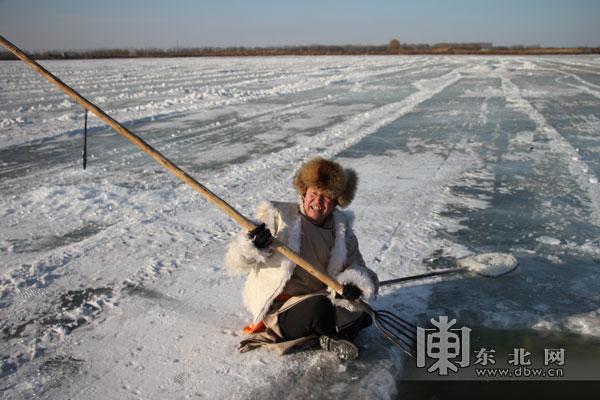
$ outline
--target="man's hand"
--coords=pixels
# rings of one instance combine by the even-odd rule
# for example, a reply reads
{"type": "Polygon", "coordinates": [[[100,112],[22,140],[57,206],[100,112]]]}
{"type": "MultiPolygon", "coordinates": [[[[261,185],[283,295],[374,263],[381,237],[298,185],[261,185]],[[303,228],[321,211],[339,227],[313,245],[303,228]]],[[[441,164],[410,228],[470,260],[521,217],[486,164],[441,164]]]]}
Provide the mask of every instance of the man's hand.
{"type": "Polygon", "coordinates": [[[271,244],[273,240],[273,236],[271,234],[270,230],[266,227],[265,223],[262,223],[253,230],[248,233],[248,236],[256,248],[261,249],[267,248],[271,244]]]}
{"type": "Polygon", "coordinates": [[[348,300],[353,301],[357,300],[362,294],[362,291],[358,287],[351,283],[343,284],[342,297],[348,300]]]}

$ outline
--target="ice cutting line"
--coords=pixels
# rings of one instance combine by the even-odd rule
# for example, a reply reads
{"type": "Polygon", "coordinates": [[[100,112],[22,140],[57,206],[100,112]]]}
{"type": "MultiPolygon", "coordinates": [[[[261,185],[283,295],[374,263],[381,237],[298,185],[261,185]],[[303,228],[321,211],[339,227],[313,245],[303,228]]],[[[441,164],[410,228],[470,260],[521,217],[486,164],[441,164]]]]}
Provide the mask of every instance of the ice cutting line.
{"type": "MultiPolygon", "coordinates": [[[[0,44],[14,55],[68,95],[83,107],[93,113],[116,131],[138,147],[174,175],[190,186],[227,214],[245,229],[249,231],[255,229],[256,225],[211,191],[193,178],[142,139],[130,131],[95,105],[59,79],[27,55],[16,46],[0,35],[0,44]]],[[[414,345],[416,341],[416,326],[393,314],[388,311],[378,311],[371,308],[366,302],[359,300],[359,304],[363,310],[371,315],[375,324],[387,338],[409,355],[414,357],[414,345]]],[[[334,279],[319,270],[281,242],[275,238],[271,248],[283,255],[289,259],[336,292],[342,294],[342,285],[334,279]]]]}

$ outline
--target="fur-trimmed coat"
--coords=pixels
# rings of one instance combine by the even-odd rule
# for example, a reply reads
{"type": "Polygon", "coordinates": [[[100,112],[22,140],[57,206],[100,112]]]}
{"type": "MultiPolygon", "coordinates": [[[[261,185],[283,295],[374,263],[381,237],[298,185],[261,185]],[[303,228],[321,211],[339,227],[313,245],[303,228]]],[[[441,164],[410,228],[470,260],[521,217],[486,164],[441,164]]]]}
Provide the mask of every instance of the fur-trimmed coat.
{"type": "MultiPolygon", "coordinates": [[[[246,231],[242,231],[230,244],[224,262],[233,272],[247,272],[248,276],[243,295],[244,304],[253,316],[253,323],[261,321],[269,309],[273,301],[283,290],[293,273],[295,264],[280,254],[265,250],[256,249],[248,237],[246,231]]],[[[362,290],[362,299],[368,301],[377,294],[379,285],[377,275],[366,266],[358,248],[358,242],[351,228],[351,219],[348,213],[335,209],[333,215],[335,239],[327,269],[328,274],[342,284],[352,283],[362,290]]],[[[273,235],[296,253],[300,253],[301,239],[301,218],[298,203],[264,202],[258,206],[256,216],[259,221],[264,222],[273,235]]],[[[343,299],[335,299],[334,293],[330,291],[332,302],[351,311],[357,311],[353,303],[343,299]]]]}

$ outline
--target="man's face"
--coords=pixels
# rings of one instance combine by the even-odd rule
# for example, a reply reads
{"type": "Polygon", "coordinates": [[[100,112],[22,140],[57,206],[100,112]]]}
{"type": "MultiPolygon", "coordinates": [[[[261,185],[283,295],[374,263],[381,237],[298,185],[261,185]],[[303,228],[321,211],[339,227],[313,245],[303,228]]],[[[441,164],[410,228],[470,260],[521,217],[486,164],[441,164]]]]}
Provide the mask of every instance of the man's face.
{"type": "Polygon", "coordinates": [[[303,203],[306,216],[318,224],[322,224],[333,211],[336,205],[336,201],[320,192],[317,188],[309,187],[306,192],[303,203]]]}

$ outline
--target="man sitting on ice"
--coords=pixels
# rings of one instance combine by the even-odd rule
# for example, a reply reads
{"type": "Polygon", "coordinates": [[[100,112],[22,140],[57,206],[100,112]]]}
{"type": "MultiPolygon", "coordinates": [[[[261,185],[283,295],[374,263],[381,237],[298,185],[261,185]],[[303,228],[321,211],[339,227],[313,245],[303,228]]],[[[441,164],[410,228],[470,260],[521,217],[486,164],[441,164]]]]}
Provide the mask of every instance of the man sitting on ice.
{"type": "Polygon", "coordinates": [[[323,349],[335,352],[342,359],[356,359],[359,350],[352,342],[360,330],[372,324],[370,316],[358,310],[353,301],[359,298],[368,301],[377,294],[379,284],[377,275],[367,267],[359,250],[357,239],[352,229],[350,215],[338,209],[347,207],[354,198],[358,179],[355,171],[323,158],[315,158],[303,164],[296,174],[294,183],[300,197],[298,203],[264,202],[258,208],[256,215],[260,225],[251,232],[242,231],[230,244],[224,261],[231,270],[248,272],[248,276],[243,294],[244,304],[253,316],[254,323],[244,329],[251,336],[240,343],[240,351],[244,352],[262,346],[272,348],[282,355],[292,349],[318,342],[323,349]],[[321,271],[334,278],[343,285],[343,296],[337,295],[317,279],[280,254],[269,250],[273,235],[321,271]]]}

